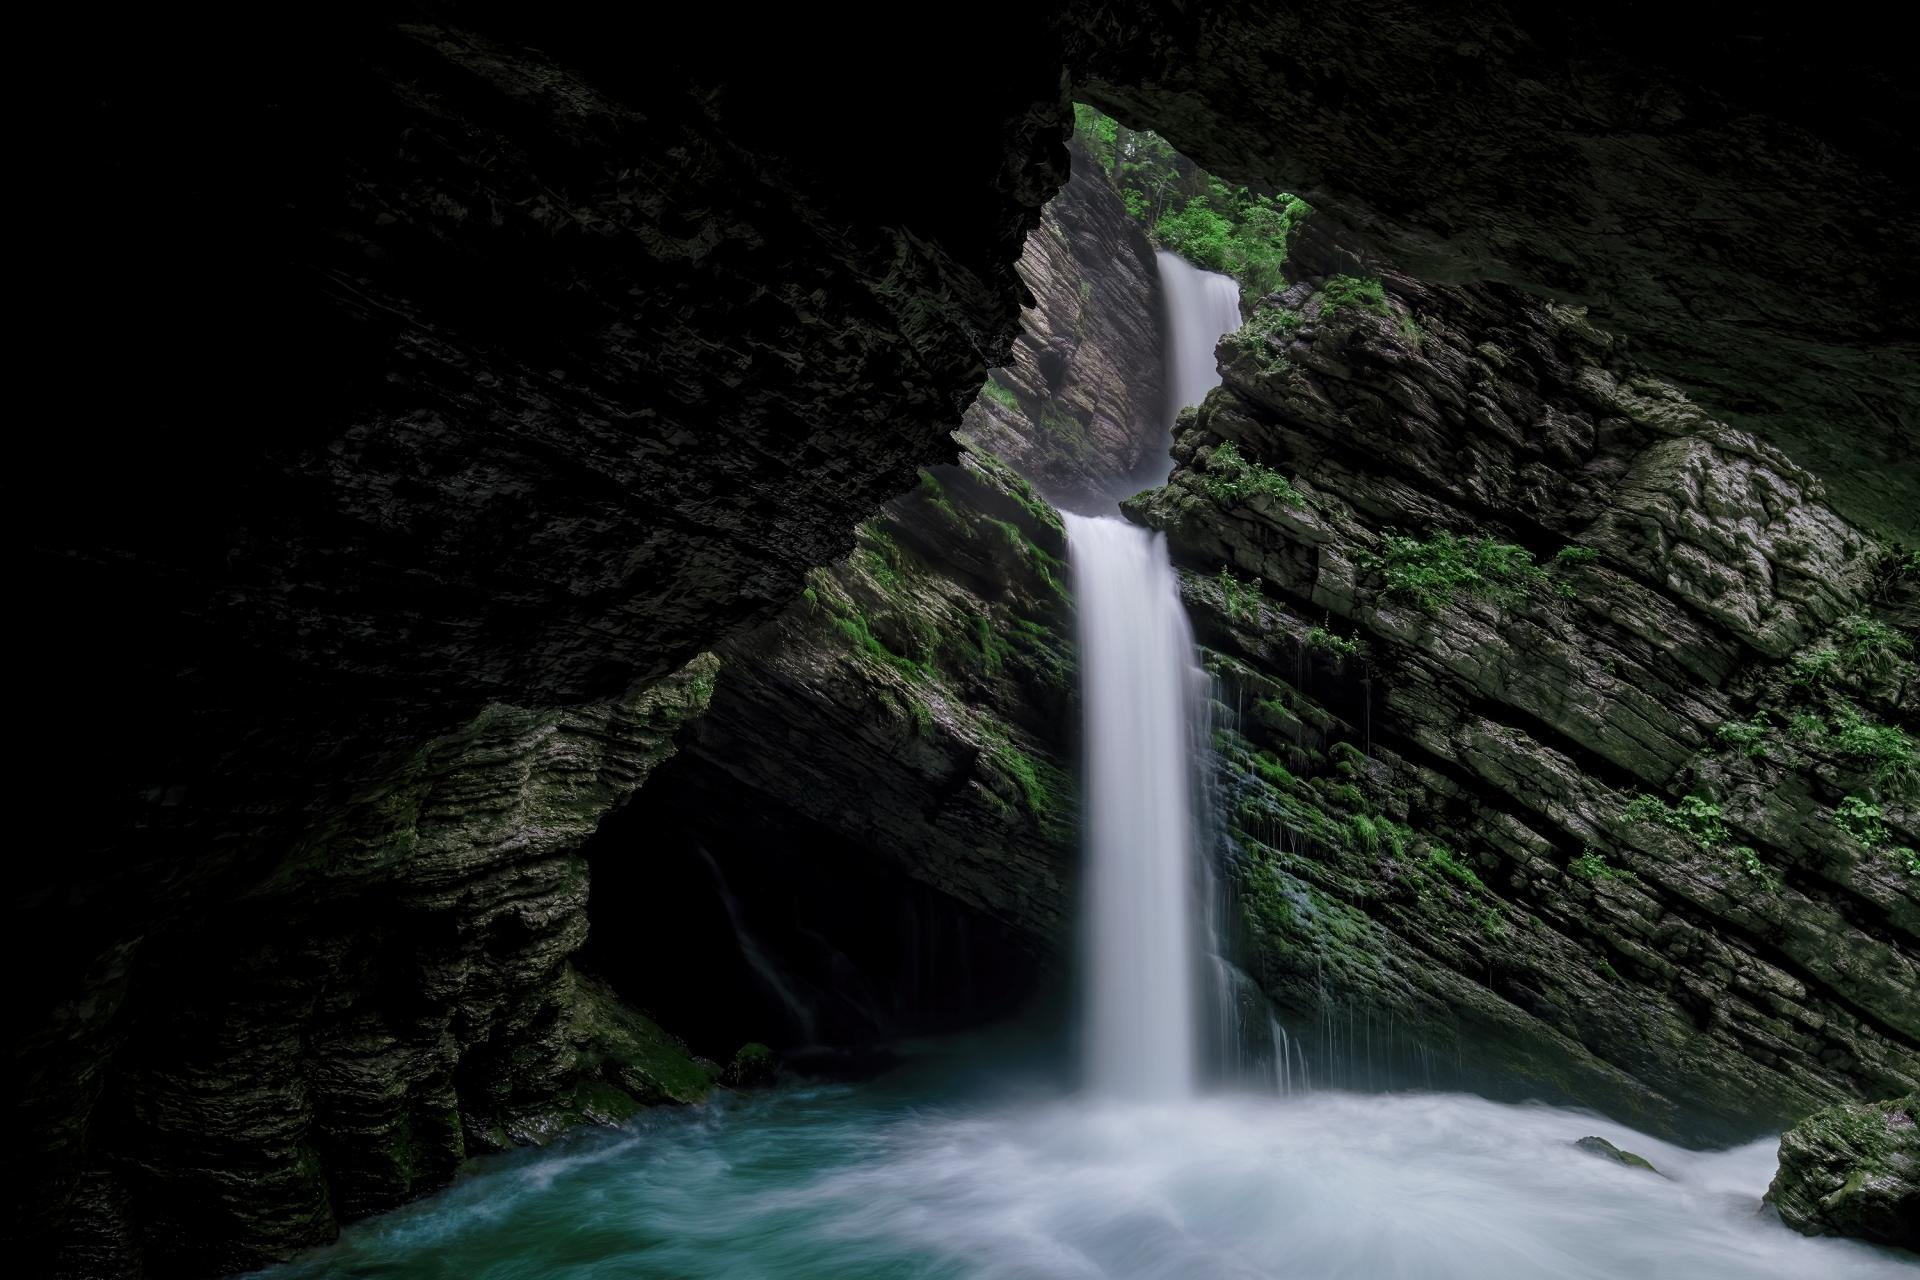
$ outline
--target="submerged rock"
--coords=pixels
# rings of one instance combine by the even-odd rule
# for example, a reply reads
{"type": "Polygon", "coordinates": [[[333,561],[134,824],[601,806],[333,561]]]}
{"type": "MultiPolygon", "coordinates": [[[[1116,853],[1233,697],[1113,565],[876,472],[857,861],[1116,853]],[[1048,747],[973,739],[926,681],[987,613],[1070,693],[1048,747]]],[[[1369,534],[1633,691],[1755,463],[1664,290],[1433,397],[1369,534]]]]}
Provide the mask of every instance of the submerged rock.
{"type": "Polygon", "coordinates": [[[1641,1169],[1658,1174],[1659,1170],[1644,1158],[1636,1154],[1622,1150],[1607,1140],[1597,1136],[1586,1136],[1571,1144],[1580,1150],[1615,1162],[1627,1167],[1641,1169]]]}
{"type": "Polygon", "coordinates": [[[1779,1166],[1765,1198],[1786,1224],[1807,1235],[1844,1235],[1920,1251],[1920,1107],[1920,1093],[1876,1103],[1840,1103],[1813,1114],[1782,1135],[1779,1166]]]}
{"type": "Polygon", "coordinates": [[[778,1064],[773,1051],[764,1043],[752,1042],[742,1046],[736,1053],[722,1075],[722,1082],[733,1087],[752,1087],[770,1083],[774,1078],[778,1064]]]}

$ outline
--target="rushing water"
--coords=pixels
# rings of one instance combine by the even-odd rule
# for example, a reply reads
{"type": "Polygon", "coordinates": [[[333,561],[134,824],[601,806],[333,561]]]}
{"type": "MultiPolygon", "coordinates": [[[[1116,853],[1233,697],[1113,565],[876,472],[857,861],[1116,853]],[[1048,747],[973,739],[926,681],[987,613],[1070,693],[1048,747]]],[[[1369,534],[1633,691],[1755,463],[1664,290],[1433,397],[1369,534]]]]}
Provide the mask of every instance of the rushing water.
{"type": "Polygon", "coordinates": [[[1114,518],[1066,516],[1079,630],[1085,733],[1085,939],[1086,1031],[1083,1044],[1088,1080],[1099,1092],[1138,1098],[1178,1098],[1193,1091],[1197,1054],[1192,893],[1195,830],[1189,751],[1195,685],[1200,679],[1194,646],[1163,536],[1114,518]]]}
{"type": "Polygon", "coordinates": [[[1198,268],[1172,252],[1159,250],[1157,260],[1166,313],[1168,399],[1174,410],[1199,404],[1209,390],[1221,382],[1214,351],[1221,336],[1241,327],[1238,284],[1232,277],[1198,268]]]}
{"type": "Polygon", "coordinates": [[[275,1280],[532,1280],[747,1280],[1092,1279],[1136,1280],[1623,1280],[1914,1280],[1912,1266],[1855,1242],[1800,1237],[1757,1210],[1774,1162],[1771,1142],[1710,1154],[1688,1152],[1584,1113],[1437,1094],[1362,1095],[1326,1092],[1291,1099],[1227,1094],[1160,1102],[1035,1093],[1002,1083],[984,1090],[906,1073],[890,1082],[782,1090],[645,1116],[629,1131],[583,1135],[554,1150],[492,1159],[437,1197],[349,1228],[339,1245],[275,1275],[275,1280]],[[1650,1158],[1667,1177],[1622,1167],[1568,1145],[1591,1133],[1650,1158]]]}

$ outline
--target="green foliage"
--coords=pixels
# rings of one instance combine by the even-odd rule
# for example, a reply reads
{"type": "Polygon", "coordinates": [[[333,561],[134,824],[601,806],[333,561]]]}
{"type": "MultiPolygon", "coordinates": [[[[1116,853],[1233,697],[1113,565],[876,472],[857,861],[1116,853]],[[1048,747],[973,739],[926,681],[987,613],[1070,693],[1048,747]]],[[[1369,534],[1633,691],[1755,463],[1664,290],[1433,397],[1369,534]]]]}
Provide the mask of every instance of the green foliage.
{"type": "Polygon", "coordinates": [[[1706,798],[1695,795],[1688,796],[1675,805],[1670,805],[1653,795],[1643,794],[1636,797],[1623,810],[1623,818],[1630,822],[1660,825],[1687,835],[1702,849],[1713,850],[1725,845],[1730,835],[1723,821],[1720,807],[1706,798]]]}
{"type": "Polygon", "coordinates": [[[1129,217],[1144,226],[1155,241],[1200,266],[1235,276],[1250,296],[1261,296],[1283,286],[1282,268],[1292,227],[1308,210],[1306,203],[1288,195],[1268,196],[1218,181],[1183,158],[1155,133],[1126,129],[1088,105],[1075,103],[1076,137],[1110,184],[1118,189],[1129,217]]]}
{"type": "Polygon", "coordinates": [[[1014,393],[991,376],[982,386],[980,395],[990,402],[1010,412],[1020,413],[1020,405],[1014,393]]]}
{"type": "Polygon", "coordinates": [[[1485,537],[1465,540],[1443,529],[1425,541],[1390,532],[1383,536],[1381,552],[1364,555],[1364,566],[1383,573],[1386,593],[1408,597],[1427,610],[1438,611],[1465,593],[1503,604],[1511,604],[1523,599],[1530,584],[1546,579],[1546,574],[1524,548],[1485,537]]]}
{"type": "Polygon", "coordinates": [[[1205,466],[1204,488],[1215,501],[1224,504],[1241,502],[1257,495],[1267,496],[1287,505],[1304,506],[1304,498],[1285,477],[1258,462],[1243,458],[1234,442],[1228,441],[1215,446],[1209,453],[1205,466]]]}
{"type": "Polygon", "coordinates": [[[1920,878],[1920,852],[1910,847],[1900,846],[1890,850],[1897,864],[1911,877],[1920,878]]]}
{"type": "Polygon", "coordinates": [[[1789,732],[1794,739],[1808,745],[1825,734],[1825,723],[1817,713],[1802,711],[1789,716],[1789,732]]]}
{"type": "Polygon", "coordinates": [[[1631,873],[1622,869],[1612,867],[1594,847],[1590,845],[1584,848],[1582,854],[1569,862],[1568,869],[1571,873],[1590,881],[1600,881],[1632,877],[1631,873]]]}
{"type": "Polygon", "coordinates": [[[1336,275],[1326,281],[1321,294],[1321,319],[1331,319],[1341,307],[1351,307],[1387,316],[1392,315],[1381,283],[1378,279],[1336,275]]]}
{"type": "Polygon", "coordinates": [[[1866,718],[1852,704],[1844,704],[1836,711],[1830,742],[1843,755],[1866,761],[1871,765],[1875,781],[1884,784],[1911,785],[1916,776],[1916,755],[1912,740],[1899,728],[1874,722],[1866,718]]]}
{"type": "Polygon", "coordinates": [[[1359,650],[1359,643],[1354,639],[1343,637],[1316,626],[1309,629],[1305,636],[1305,643],[1307,647],[1330,655],[1340,662],[1355,656],[1359,650]]]}
{"type": "Polygon", "coordinates": [[[1835,812],[1835,823],[1868,848],[1880,848],[1888,843],[1889,833],[1881,807],[1859,796],[1849,795],[1842,800],[1835,812]]]}
{"type": "Polygon", "coordinates": [[[1723,745],[1743,750],[1747,756],[1754,758],[1765,758],[1767,754],[1765,740],[1770,732],[1770,722],[1765,710],[1756,710],[1748,721],[1730,721],[1719,726],[1716,730],[1716,736],[1723,745]]]}
{"type": "Polygon", "coordinates": [[[927,738],[932,736],[933,715],[930,705],[918,699],[909,702],[908,711],[917,736],[927,738]]]}
{"type": "Polygon", "coordinates": [[[1277,365],[1277,357],[1272,346],[1272,340],[1277,338],[1284,342],[1292,336],[1305,321],[1299,313],[1285,307],[1276,305],[1261,308],[1232,335],[1232,341],[1244,352],[1255,359],[1265,371],[1271,372],[1277,365]]]}
{"type": "Polygon", "coordinates": [[[1250,759],[1253,767],[1263,780],[1273,787],[1284,790],[1292,790],[1300,786],[1299,781],[1280,761],[1270,750],[1262,749],[1250,759]]]}
{"type": "Polygon", "coordinates": [[[1912,642],[1903,634],[1875,618],[1865,615],[1850,615],[1837,623],[1842,661],[1850,672],[1859,675],[1885,676],[1895,671],[1912,651],[1912,642]]]}
{"type": "Polygon", "coordinates": [[[1750,846],[1735,846],[1730,852],[1746,874],[1759,882],[1767,890],[1777,890],[1780,886],[1780,879],[1760,858],[1756,850],[1750,846]]]}
{"type": "Polygon", "coordinates": [[[1227,613],[1231,618],[1247,621],[1257,618],[1263,597],[1260,580],[1256,578],[1244,583],[1239,580],[1223,564],[1217,579],[1227,613]]]}
{"type": "Polygon", "coordinates": [[[1578,545],[1569,545],[1561,548],[1555,555],[1555,563],[1565,567],[1570,567],[1592,563],[1598,559],[1599,553],[1595,548],[1578,545]]]}
{"type": "Polygon", "coordinates": [[[982,668],[990,675],[998,675],[1013,653],[1013,648],[1000,634],[986,613],[974,614],[975,638],[982,668]]]}
{"type": "Polygon", "coordinates": [[[1794,656],[1789,665],[1790,679],[1794,685],[1810,690],[1824,687],[1840,675],[1842,664],[1842,656],[1839,649],[1824,645],[1794,656]]]}

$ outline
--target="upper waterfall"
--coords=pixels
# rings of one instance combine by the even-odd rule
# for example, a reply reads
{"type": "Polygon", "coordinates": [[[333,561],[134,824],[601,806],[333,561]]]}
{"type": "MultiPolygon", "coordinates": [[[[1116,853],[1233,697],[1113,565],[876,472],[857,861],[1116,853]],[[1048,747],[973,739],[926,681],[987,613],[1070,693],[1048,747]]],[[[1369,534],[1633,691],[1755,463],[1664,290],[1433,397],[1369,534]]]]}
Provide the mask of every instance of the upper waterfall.
{"type": "Polygon", "coordinates": [[[1166,311],[1167,373],[1169,421],[1183,408],[1201,403],[1208,391],[1221,382],[1214,351],[1222,336],[1241,327],[1239,286],[1232,277],[1198,268],[1178,255],[1163,249],[1156,254],[1166,311]]]}

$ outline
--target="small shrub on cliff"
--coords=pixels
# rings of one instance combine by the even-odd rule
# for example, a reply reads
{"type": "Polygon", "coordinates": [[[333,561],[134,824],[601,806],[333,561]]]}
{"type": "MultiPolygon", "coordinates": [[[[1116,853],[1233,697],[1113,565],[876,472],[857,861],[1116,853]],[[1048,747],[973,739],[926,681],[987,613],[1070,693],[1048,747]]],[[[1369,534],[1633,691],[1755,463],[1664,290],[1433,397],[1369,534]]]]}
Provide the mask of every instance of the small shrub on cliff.
{"type": "Polygon", "coordinates": [[[1353,639],[1340,636],[1316,625],[1305,634],[1304,642],[1308,648],[1325,653],[1342,662],[1357,655],[1360,643],[1353,639]]]}
{"type": "Polygon", "coordinates": [[[1241,350],[1256,360],[1264,370],[1271,372],[1279,363],[1271,341],[1277,337],[1283,342],[1290,338],[1305,321],[1299,313],[1282,306],[1271,306],[1260,309],[1232,335],[1232,339],[1241,350]]]}
{"type": "Polygon", "coordinates": [[[1872,722],[1850,704],[1844,704],[1835,713],[1831,743],[1842,754],[1868,763],[1872,768],[1875,781],[1903,788],[1912,786],[1916,775],[1916,753],[1911,739],[1898,727],[1872,722]]]}
{"type": "Polygon", "coordinates": [[[1378,279],[1336,275],[1326,281],[1321,294],[1321,319],[1331,319],[1341,307],[1350,307],[1370,311],[1383,316],[1391,316],[1383,285],[1378,279]]]}
{"type": "Polygon", "coordinates": [[[1735,847],[1729,852],[1745,874],[1759,882],[1767,890],[1777,890],[1780,885],[1779,877],[1763,862],[1754,848],[1745,845],[1735,847]]]}
{"type": "Polygon", "coordinates": [[[1303,504],[1303,497],[1285,477],[1260,463],[1243,457],[1235,443],[1228,441],[1214,447],[1207,458],[1203,483],[1207,492],[1217,503],[1228,504],[1242,502],[1257,495],[1270,497],[1287,505],[1298,506],[1303,504]]]}
{"type": "Polygon", "coordinates": [[[1579,877],[1592,881],[1597,881],[1628,878],[1632,873],[1611,866],[1592,845],[1584,847],[1582,854],[1568,863],[1568,870],[1579,877]]]}
{"type": "Polygon", "coordinates": [[[1573,567],[1592,563],[1597,560],[1599,553],[1595,548],[1577,545],[1569,545],[1561,548],[1555,555],[1555,562],[1562,567],[1573,567]]]}
{"type": "Polygon", "coordinates": [[[1716,730],[1716,736],[1723,745],[1742,750],[1748,756],[1754,758],[1765,758],[1767,754],[1765,740],[1771,731],[1769,718],[1764,710],[1756,710],[1748,721],[1733,721],[1722,724],[1716,730]]]}
{"type": "Polygon", "coordinates": [[[1380,552],[1362,555],[1363,566],[1383,573],[1387,594],[1405,596],[1430,611],[1438,611],[1465,593],[1505,605],[1523,599],[1529,586],[1547,577],[1526,549],[1487,537],[1463,539],[1443,529],[1424,541],[1390,532],[1383,536],[1380,552]]]}
{"type": "Polygon", "coordinates": [[[1906,665],[1904,660],[1913,650],[1912,642],[1903,634],[1875,618],[1864,615],[1853,615],[1841,620],[1837,627],[1841,641],[1841,654],[1845,665],[1852,674],[1880,677],[1890,675],[1906,665]]]}
{"type": "Polygon", "coordinates": [[[1262,598],[1260,579],[1256,578],[1244,583],[1235,577],[1227,567],[1223,565],[1217,579],[1227,613],[1233,619],[1249,621],[1257,618],[1262,598]]]}
{"type": "Polygon", "coordinates": [[[1729,834],[1718,805],[1701,796],[1691,795],[1672,806],[1653,795],[1643,794],[1634,798],[1625,808],[1622,815],[1626,821],[1663,826],[1689,836],[1701,849],[1712,850],[1726,844],[1729,834]]]}

